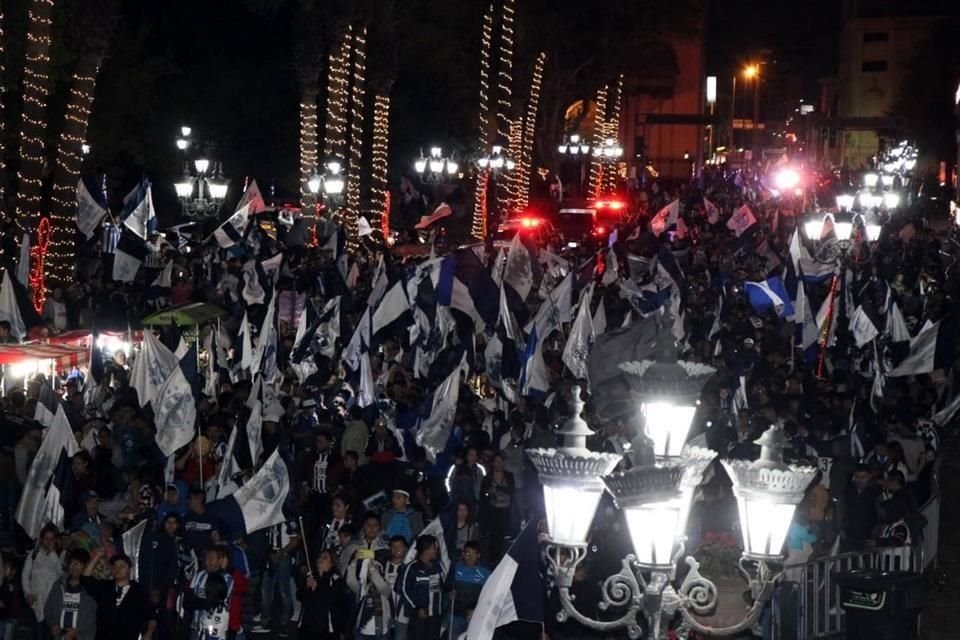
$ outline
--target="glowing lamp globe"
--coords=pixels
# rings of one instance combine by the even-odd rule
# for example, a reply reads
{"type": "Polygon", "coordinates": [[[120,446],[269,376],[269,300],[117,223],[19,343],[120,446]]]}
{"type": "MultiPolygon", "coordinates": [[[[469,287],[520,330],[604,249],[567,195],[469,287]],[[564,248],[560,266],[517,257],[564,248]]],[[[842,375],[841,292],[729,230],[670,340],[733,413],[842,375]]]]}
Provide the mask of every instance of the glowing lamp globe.
{"type": "Polygon", "coordinates": [[[562,144],[558,146],[558,152],[561,154],[566,154],[568,150],[568,145],[564,144],[562,144]]]}
{"type": "Polygon", "coordinates": [[[609,474],[619,462],[622,455],[592,452],[586,448],[586,439],[593,433],[581,416],[584,404],[580,397],[580,387],[574,386],[571,391],[574,412],[558,433],[564,438],[564,446],[558,449],[527,449],[526,454],[536,469],[543,487],[544,501],[550,541],[560,545],[581,547],[586,544],[589,528],[605,488],[601,478],[609,474]]]}
{"type": "Polygon", "coordinates": [[[805,235],[812,240],[820,240],[824,225],[824,220],[821,218],[814,218],[805,222],[803,226],[805,235]]]}
{"type": "Polygon", "coordinates": [[[311,194],[315,195],[319,193],[323,182],[322,178],[319,174],[315,173],[307,179],[307,185],[308,189],[311,194]]]}
{"type": "Polygon", "coordinates": [[[342,170],[342,166],[340,162],[336,161],[331,161],[326,164],[326,167],[330,174],[335,175],[339,175],[342,170]]]}
{"type": "Polygon", "coordinates": [[[838,240],[842,241],[846,241],[851,238],[853,229],[853,220],[851,215],[847,212],[840,212],[834,218],[834,232],[838,240]]]}
{"type": "Polygon", "coordinates": [[[635,467],[629,471],[608,476],[602,480],[618,506],[624,513],[637,563],[642,568],[648,570],[670,570],[673,566],[673,551],[680,529],[684,507],[682,484],[686,468],[680,464],[662,465],[635,467]]]}
{"type": "Polygon", "coordinates": [[[676,347],[671,341],[663,340],[658,344],[656,361],[647,360],[622,363],[619,367],[627,374],[632,394],[640,403],[647,437],[652,441],[655,456],[659,458],[674,458],[681,455],[696,411],[696,407],[703,387],[716,370],[706,365],[678,360],[676,347]]]}
{"type": "Polygon", "coordinates": [[[800,184],[800,176],[796,170],[789,168],[785,168],[776,174],[774,181],[777,189],[782,192],[794,189],[800,184]]]}
{"type": "Polygon", "coordinates": [[[446,160],[446,171],[448,175],[455,175],[459,168],[458,163],[452,160],[446,160]]]}
{"type": "Polygon", "coordinates": [[[513,171],[515,167],[515,162],[511,159],[507,159],[505,162],[505,166],[508,172],[509,171],[513,171]]]}
{"type": "Polygon", "coordinates": [[[193,192],[193,180],[188,177],[186,177],[174,185],[178,197],[182,199],[190,198],[193,192]]]}
{"type": "Polygon", "coordinates": [[[896,193],[887,193],[883,195],[883,206],[888,209],[895,209],[899,206],[900,202],[900,195],[896,193]]]}
{"type": "Polygon", "coordinates": [[[338,175],[328,177],[324,181],[324,190],[327,195],[338,195],[343,192],[345,185],[343,178],[338,175]]]}
{"type": "Polygon", "coordinates": [[[879,179],[879,175],[876,173],[871,172],[864,174],[863,179],[864,185],[869,188],[873,188],[877,186],[879,179]]]}
{"type": "Polygon", "coordinates": [[[212,199],[217,200],[221,200],[225,199],[228,189],[228,185],[226,181],[218,179],[208,180],[207,183],[210,193],[212,199]]]}
{"type": "Polygon", "coordinates": [[[423,158],[415,160],[414,165],[415,170],[418,174],[422,174],[425,172],[427,165],[427,160],[423,158]]]}
{"type": "Polygon", "coordinates": [[[855,196],[848,194],[843,194],[836,197],[837,208],[842,211],[845,210],[849,211],[853,208],[855,201],[855,196]]]}
{"type": "Polygon", "coordinates": [[[797,505],[802,501],[806,488],[819,471],[815,467],[788,465],[784,463],[782,453],[788,442],[787,438],[782,429],[772,425],[755,443],[761,445],[761,453],[758,460],[721,460],[733,484],[733,489],[738,505],[741,533],[745,557],[756,560],[777,560],[781,558],[783,545],[797,505]]]}

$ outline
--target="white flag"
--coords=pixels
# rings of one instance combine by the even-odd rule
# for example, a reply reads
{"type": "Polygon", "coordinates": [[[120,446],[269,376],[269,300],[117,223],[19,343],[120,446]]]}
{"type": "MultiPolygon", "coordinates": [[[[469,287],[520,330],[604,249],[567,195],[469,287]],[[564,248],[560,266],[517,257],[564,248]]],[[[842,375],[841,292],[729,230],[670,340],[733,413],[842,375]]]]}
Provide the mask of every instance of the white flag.
{"type": "Polygon", "coordinates": [[[577,315],[570,332],[562,353],[562,360],[576,379],[587,379],[587,358],[595,337],[590,308],[594,286],[592,282],[583,295],[577,315]]]}
{"type": "Polygon", "coordinates": [[[148,330],[143,331],[143,339],[141,348],[133,364],[130,377],[130,386],[137,390],[139,402],[142,407],[153,401],[159,394],[161,388],[178,363],[178,357],[154,336],[152,331],[148,330]]]}
{"type": "Polygon", "coordinates": [[[679,216],[679,200],[675,199],[664,207],[651,219],[650,226],[652,232],[656,237],[665,232],[671,226],[677,224],[679,216]]]}
{"type": "Polygon", "coordinates": [[[63,527],[64,510],[61,501],[61,487],[56,483],[60,476],[57,472],[59,465],[63,474],[71,474],[68,459],[77,453],[79,448],[62,405],[58,409],[53,423],[46,431],[39,449],[28,470],[27,476],[14,517],[31,539],[36,539],[41,529],[48,521],[59,527],[63,527]]]}
{"type": "Polygon", "coordinates": [[[431,407],[429,415],[422,419],[416,433],[416,442],[425,449],[429,460],[435,461],[437,455],[446,447],[456,414],[462,373],[469,371],[465,353],[460,363],[433,393],[431,407]]]}
{"type": "Polygon", "coordinates": [[[161,387],[154,403],[156,432],[156,440],[158,447],[164,455],[169,456],[182,447],[190,444],[196,432],[195,426],[197,415],[196,402],[193,394],[192,381],[188,379],[186,369],[192,369],[192,374],[196,374],[196,349],[190,348],[161,387]]]}

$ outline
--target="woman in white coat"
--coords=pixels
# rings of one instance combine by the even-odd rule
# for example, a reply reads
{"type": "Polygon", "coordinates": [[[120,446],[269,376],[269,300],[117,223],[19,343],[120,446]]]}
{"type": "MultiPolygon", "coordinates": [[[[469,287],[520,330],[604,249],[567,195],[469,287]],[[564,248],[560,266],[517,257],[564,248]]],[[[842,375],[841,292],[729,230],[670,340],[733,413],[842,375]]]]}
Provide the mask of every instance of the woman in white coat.
{"type": "Polygon", "coordinates": [[[28,604],[33,609],[38,624],[42,625],[44,618],[44,607],[52,586],[56,580],[63,576],[63,556],[59,549],[60,536],[55,526],[48,524],[41,530],[38,542],[34,549],[27,555],[22,574],[22,585],[24,596],[28,604]]]}

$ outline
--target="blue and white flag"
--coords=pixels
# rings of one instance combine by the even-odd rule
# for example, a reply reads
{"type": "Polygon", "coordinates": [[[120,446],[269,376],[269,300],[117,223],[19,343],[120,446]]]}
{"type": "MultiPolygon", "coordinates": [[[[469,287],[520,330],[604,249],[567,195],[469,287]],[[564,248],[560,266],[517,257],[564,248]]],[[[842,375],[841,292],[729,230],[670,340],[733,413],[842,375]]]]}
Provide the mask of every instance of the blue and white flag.
{"type": "Polygon", "coordinates": [[[516,300],[512,301],[516,304],[523,304],[526,300],[534,283],[533,263],[530,252],[521,239],[522,234],[517,233],[513,238],[509,246],[503,271],[502,279],[503,283],[509,285],[516,295],[516,300]]]}
{"type": "Polygon", "coordinates": [[[28,287],[30,270],[30,233],[24,233],[22,239],[20,247],[20,256],[17,265],[17,279],[23,287],[28,287]]]}
{"type": "Polygon", "coordinates": [[[424,404],[429,407],[429,412],[419,420],[416,436],[416,443],[426,450],[427,458],[432,462],[436,461],[436,456],[446,448],[455,419],[461,383],[461,374],[470,372],[465,352],[459,364],[433,392],[424,404]]]}
{"type": "Polygon", "coordinates": [[[27,329],[24,318],[19,305],[15,290],[14,280],[10,275],[10,269],[5,269],[3,275],[2,287],[0,287],[0,320],[4,320],[10,323],[11,327],[11,335],[15,338],[19,340],[23,339],[27,333],[27,329]]]}
{"type": "Polygon", "coordinates": [[[257,343],[253,350],[250,365],[250,370],[253,375],[261,375],[266,382],[271,383],[275,381],[279,373],[277,364],[278,336],[276,321],[276,302],[277,298],[275,294],[270,301],[258,337],[257,343]]]}
{"type": "Polygon", "coordinates": [[[357,403],[362,408],[368,407],[376,403],[376,392],[373,378],[372,369],[368,352],[364,352],[361,356],[360,379],[357,396],[357,403]]]}
{"type": "Polygon", "coordinates": [[[92,176],[85,176],[78,181],[76,194],[77,206],[77,214],[76,223],[78,228],[88,239],[92,237],[96,228],[108,212],[107,204],[103,196],[103,192],[92,176]]]}
{"type": "Polygon", "coordinates": [[[536,324],[526,340],[525,348],[521,358],[521,369],[519,381],[519,390],[521,395],[545,398],[550,387],[550,380],[543,354],[543,345],[545,338],[540,335],[536,324]]]}
{"type": "Polygon", "coordinates": [[[590,307],[595,284],[591,283],[582,297],[576,318],[571,329],[562,353],[562,360],[576,379],[587,379],[587,361],[595,336],[590,307]]]}
{"type": "Polygon", "coordinates": [[[381,254],[372,282],[373,282],[370,293],[367,300],[367,307],[376,308],[386,292],[389,285],[388,275],[385,261],[384,254],[381,254]]]}
{"type": "Polygon", "coordinates": [[[237,444],[238,435],[240,431],[239,425],[235,425],[230,434],[227,444],[226,452],[217,476],[217,499],[222,499],[236,492],[239,488],[234,479],[241,471],[240,465],[238,464],[235,452],[237,444]]]}
{"type": "Polygon", "coordinates": [[[719,220],[720,213],[718,207],[712,202],[705,197],[703,197],[703,203],[708,223],[711,224],[716,224],[719,220]]]}
{"type": "Polygon", "coordinates": [[[411,322],[411,306],[408,300],[405,285],[402,280],[398,280],[387,291],[380,302],[375,308],[371,318],[372,344],[376,344],[389,337],[395,336],[399,332],[404,332],[411,322]]]}
{"type": "Polygon", "coordinates": [[[675,199],[665,206],[653,216],[650,222],[650,228],[653,235],[660,236],[671,227],[677,225],[679,220],[679,200],[675,199]]]}
{"type": "Polygon", "coordinates": [[[157,446],[165,456],[170,456],[180,448],[189,444],[195,436],[197,413],[195,393],[198,372],[196,347],[192,346],[180,360],[161,388],[154,404],[157,446]]]}
{"type": "Polygon", "coordinates": [[[739,238],[749,229],[756,224],[757,220],[747,204],[744,204],[735,211],[727,223],[727,228],[733,231],[736,237],[739,238]]]}
{"type": "Polygon", "coordinates": [[[917,335],[909,339],[909,353],[894,369],[886,373],[886,377],[898,377],[928,373],[947,366],[952,362],[953,346],[949,335],[949,331],[942,329],[943,319],[933,323],[927,320],[917,335]]]}
{"type": "MultiPolygon", "coordinates": [[[[443,576],[449,576],[457,561],[457,501],[452,501],[423,529],[420,535],[429,535],[436,538],[438,546],[437,560],[440,564],[443,576]]],[[[405,559],[408,564],[417,558],[417,549],[416,540],[409,548],[405,559]]]]}
{"type": "Polygon", "coordinates": [[[141,408],[155,400],[160,395],[160,390],[178,364],[178,359],[173,352],[158,340],[150,329],[143,332],[142,346],[132,366],[130,377],[130,386],[136,390],[141,408]]]}
{"type": "Polygon", "coordinates": [[[150,234],[157,230],[158,224],[152,198],[151,183],[145,178],[123,198],[123,208],[119,221],[142,240],[146,240],[150,234]]]}
{"type": "Polygon", "coordinates": [[[251,216],[266,210],[265,202],[255,180],[251,180],[234,213],[214,231],[213,236],[221,248],[228,248],[242,242],[248,228],[251,216]]]}
{"type": "Polygon", "coordinates": [[[125,228],[120,235],[114,256],[112,275],[114,281],[127,283],[135,281],[138,272],[144,261],[148,250],[144,241],[125,228]]]}
{"type": "Polygon", "coordinates": [[[438,267],[432,275],[439,305],[458,310],[473,320],[475,333],[483,331],[488,324],[492,324],[496,321],[499,306],[498,302],[499,292],[490,274],[472,250],[466,249],[445,257],[438,261],[438,267]]]}
{"type": "Polygon", "coordinates": [[[63,407],[58,406],[53,422],[45,431],[41,444],[28,470],[26,479],[15,514],[15,519],[31,539],[36,539],[43,526],[49,522],[62,529],[64,524],[64,507],[67,501],[67,485],[73,477],[70,458],[78,452],[79,448],[63,407]]]}
{"type": "Polygon", "coordinates": [[[349,342],[343,350],[341,357],[342,362],[348,366],[352,371],[359,371],[360,365],[360,356],[362,352],[369,348],[371,337],[371,313],[368,306],[360,317],[354,332],[349,342]]]}
{"type": "Polygon", "coordinates": [[[808,282],[824,282],[834,275],[835,268],[832,263],[826,264],[815,260],[804,245],[800,237],[799,229],[794,232],[789,246],[789,250],[792,268],[797,277],[808,282]]]}
{"type": "Polygon", "coordinates": [[[534,623],[544,623],[544,611],[545,589],[540,559],[540,548],[537,537],[537,519],[528,522],[483,586],[467,631],[467,640],[492,640],[497,628],[519,621],[534,623]]]}
{"type": "Polygon", "coordinates": [[[250,412],[246,426],[247,438],[249,446],[252,464],[257,464],[263,451],[262,436],[263,412],[263,377],[256,374],[246,404],[250,412]]]}
{"type": "Polygon", "coordinates": [[[255,475],[235,492],[227,497],[208,504],[208,510],[212,518],[222,524],[227,539],[238,539],[259,530],[286,522],[283,507],[290,490],[289,472],[278,447],[255,475]]]}
{"type": "Polygon", "coordinates": [[[782,318],[794,316],[794,310],[782,280],[778,275],[761,282],[745,281],[744,287],[747,298],[753,308],[758,314],[763,314],[772,307],[777,315],[782,318]]]}

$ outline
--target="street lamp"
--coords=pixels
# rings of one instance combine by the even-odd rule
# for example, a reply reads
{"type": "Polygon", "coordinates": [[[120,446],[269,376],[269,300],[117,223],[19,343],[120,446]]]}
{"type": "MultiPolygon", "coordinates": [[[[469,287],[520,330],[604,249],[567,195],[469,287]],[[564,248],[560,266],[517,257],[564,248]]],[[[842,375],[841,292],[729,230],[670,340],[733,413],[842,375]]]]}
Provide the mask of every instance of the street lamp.
{"type": "Polygon", "coordinates": [[[174,184],[175,190],[181,203],[183,213],[189,217],[197,217],[216,216],[223,204],[228,190],[228,181],[223,178],[221,165],[204,158],[200,158],[194,161],[194,174],[190,172],[188,163],[186,164],[184,174],[180,181],[174,184]]]}
{"type": "Polygon", "coordinates": [[[578,156],[581,155],[586,156],[590,151],[590,145],[582,141],[580,134],[572,134],[563,140],[558,146],[558,152],[562,155],[578,156]]]}
{"type": "Polygon", "coordinates": [[[459,172],[459,166],[452,155],[449,158],[444,156],[440,147],[431,147],[429,157],[424,157],[421,150],[421,156],[414,161],[414,169],[424,182],[443,182],[454,177],[459,172]]]}
{"type": "MultiPolygon", "coordinates": [[[[804,234],[814,247],[812,257],[818,262],[825,264],[836,264],[844,268],[848,261],[860,264],[866,261],[871,253],[869,243],[877,242],[883,227],[873,212],[879,205],[874,203],[882,198],[869,193],[861,193],[858,199],[864,212],[853,212],[850,207],[838,206],[839,211],[835,214],[827,212],[821,216],[813,215],[803,225],[804,234]],[[854,236],[853,231],[856,226],[862,226],[867,243],[854,236]],[[833,234],[823,237],[824,228],[833,228],[833,234]]],[[[846,198],[851,196],[839,196],[837,200],[844,197],[844,205],[851,204],[846,198]]]]}
{"type": "Polygon", "coordinates": [[[762,452],[759,461],[734,461],[727,464],[740,508],[744,549],[741,568],[748,578],[755,602],[738,625],[725,628],[707,628],[693,616],[707,614],[717,605],[718,589],[698,572],[699,565],[691,556],[684,559],[690,570],[678,585],[676,565],[683,553],[683,535],[692,492],[715,453],[682,446],[692,418],[692,400],[715,370],[706,366],[676,360],[676,348],[671,344],[658,351],[657,361],[628,362],[620,367],[631,376],[631,387],[639,386],[649,436],[657,453],[626,472],[609,475],[621,456],[588,451],[584,443],[592,432],[580,416],[583,407],[578,386],[572,389],[574,413],[559,434],[565,438],[562,448],[526,450],[542,481],[549,529],[547,554],[562,607],[557,620],[572,619],[589,628],[605,633],[624,628],[631,639],[642,636],[640,614],[646,617],[647,638],[660,638],[661,619],[670,620],[679,612],[683,627],[710,635],[733,635],[751,627],[759,618],[783,572],[772,571],[769,565],[782,563],[781,550],[790,521],[806,487],[816,474],[817,468],[788,466],[781,459],[786,438],[780,428],[773,426],[757,441],[762,452]],[[626,608],[618,619],[594,620],[582,614],[570,594],[576,568],[588,554],[587,533],[604,487],[624,514],[634,553],[623,558],[621,571],[603,581],[601,609],[626,608]],[[754,576],[743,567],[754,564],[754,576]],[[770,514],[762,505],[772,505],[770,514]]]}
{"type": "Polygon", "coordinates": [[[612,138],[606,138],[600,147],[595,147],[593,150],[593,155],[606,162],[615,162],[623,156],[624,151],[621,145],[612,138]]]}

